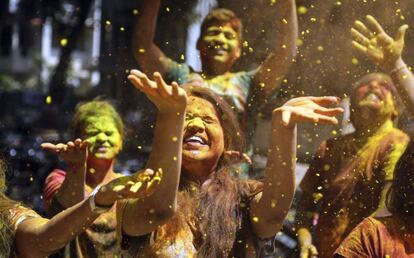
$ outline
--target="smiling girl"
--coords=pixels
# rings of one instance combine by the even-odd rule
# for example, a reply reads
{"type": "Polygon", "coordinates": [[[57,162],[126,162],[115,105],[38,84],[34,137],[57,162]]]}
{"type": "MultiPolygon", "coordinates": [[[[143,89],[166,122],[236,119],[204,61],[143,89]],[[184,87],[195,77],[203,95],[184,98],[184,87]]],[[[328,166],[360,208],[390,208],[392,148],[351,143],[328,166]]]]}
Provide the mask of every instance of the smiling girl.
{"type": "MultiPolygon", "coordinates": [[[[272,239],[280,229],[292,201],[294,190],[294,173],[296,161],[296,123],[302,121],[333,124],[337,123],[335,116],[343,109],[323,107],[339,102],[336,97],[303,97],[290,100],[283,106],[273,111],[269,156],[266,171],[266,177],[263,182],[238,179],[232,176],[235,168],[225,155],[226,151],[241,151],[243,142],[234,113],[226,102],[207,88],[201,88],[191,84],[183,86],[188,96],[183,133],[181,174],[170,174],[172,181],[179,180],[179,188],[169,187],[164,179],[157,191],[149,197],[141,200],[138,209],[137,202],[125,201],[118,204],[119,219],[130,223],[118,223],[121,243],[126,257],[259,257],[261,250],[259,246],[272,239]],[[152,217],[149,221],[148,215],[155,212],[148,207],[170,204],[171,213],[152,217]],[[168,197],[176,202],[161,202],[168,197]]],[[[149,96],[163,98],[155,89],[161,87],[170,91],[171,86],[165,84],[158,73],[154,74],[157,80],[152,82],[144,73],[133,70],[129,78],[131,82],[149,96]]]]}

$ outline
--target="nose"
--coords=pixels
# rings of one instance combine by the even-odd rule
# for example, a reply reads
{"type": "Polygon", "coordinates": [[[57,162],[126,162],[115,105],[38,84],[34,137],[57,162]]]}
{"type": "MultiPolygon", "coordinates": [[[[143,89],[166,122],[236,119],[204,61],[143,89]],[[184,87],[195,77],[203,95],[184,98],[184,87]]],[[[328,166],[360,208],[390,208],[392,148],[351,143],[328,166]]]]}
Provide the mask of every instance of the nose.
{"type": "Polygon", "coordinates": [[[369,87],[372,89],[379,89],[381,87],[380,83],[376,80],[372,80],[369,84],[369,87]]]}
{"type": "Polygon", "coordinates": [[[190,130],[194,132],[203,132],[205,130],[205,126],[204,123],[201,118],[195,118],[191,120],[190,120],[187,125],[187,130],[190,130]]]}
{"type": "Polygon", "coordinates": [[[107,139],[107,135],[103,132],[102,132],[98,134],[96,139],[97,139],[98,142],[105,142],[107,139]]]}
{"type": "Polygon", "coordinates": [[[218,33],[214,38],[214,41],[217,43],[224,43],[226,40],[226,38],[223,32],[218,33]]]}

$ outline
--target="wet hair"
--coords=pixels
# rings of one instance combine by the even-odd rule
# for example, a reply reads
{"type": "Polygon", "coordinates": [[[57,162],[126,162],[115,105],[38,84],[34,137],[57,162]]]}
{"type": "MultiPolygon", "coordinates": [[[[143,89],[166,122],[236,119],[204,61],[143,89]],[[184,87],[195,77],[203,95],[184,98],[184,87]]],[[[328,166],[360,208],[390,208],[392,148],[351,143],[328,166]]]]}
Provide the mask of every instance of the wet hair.
{"type": "Polygon", "coordinates": [[[400,158],[397,163],[394,172],[394,177],[392,185],[388,193],[387,200],[387,207],[389,211],[393,214],[398,215],[402,217],[413,219],[414,217],[414,141],[410,141],[405,151],[400,158]]]}
{"type": "Polygon", "coordinates": [[[75,114],[74,115],[70,126],[70,130],[73,137],[78,138],[82,137],[84,130],[87,125],[87,119],[92,116],[107,117],[112,118],[123,140],[125,133],[125,128],[124,124],[120,115],[115,108],[109,101],[103,100],[94,100],[87,102],[78,104],[75,110],[75,114]]]}
{"type": "Polygon", "coordinates": [[[391,78],[387,75],[383,73],[371,73],[366,75],[365,75],[358,80],[358,81],[353,84],[352,90],[350,93],[350,106],[351,112],[350,119],[354,124],[354,115],[353,108],[356,104],[356,92],[358,88],[369,82],[373,80],[381,81],[385,81],[387,85],[387,87],[390,91],[392,95],[394,102],[396,110],[396,115],[393,116],[392,119],[395,122],[397,122],[400,113],[403,107],[403,105],[398,93],[393,83],[391,78]]]}
{"type": "Polygon", "coordinates": [[[200,38],[201,38],[209,27],[213,25],[218,25],[229,24],[231,27],[237,34],[239,40],[241,43],[242,37],[242,33],[243,29],[241,20],[236,16],[234,12],[228,9],[222,8],[216,8],[218,9],[214,9],[206,16],[201,25],[200,38]]]}

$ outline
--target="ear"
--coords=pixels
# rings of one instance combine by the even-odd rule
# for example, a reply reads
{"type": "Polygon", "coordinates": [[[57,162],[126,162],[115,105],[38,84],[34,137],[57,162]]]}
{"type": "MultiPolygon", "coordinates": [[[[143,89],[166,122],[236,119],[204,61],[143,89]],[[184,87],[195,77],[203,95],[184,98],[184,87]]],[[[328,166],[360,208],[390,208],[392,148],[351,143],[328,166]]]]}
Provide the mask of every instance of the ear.
{"type": "Polygon", "coordinates": [[[242,50],[241,42],[239,42],[238,48],[236,53],[236,57],[237,59],[240,58],[242,50]]]}
{"type": "Polygon", "coordinates": [[[237,48],[235,52],[235,56],[234,60],[236,60],[240,58],[242,53],[242,45],[241,40],[242,39],[238,38],[238,43],[237,48]]]}

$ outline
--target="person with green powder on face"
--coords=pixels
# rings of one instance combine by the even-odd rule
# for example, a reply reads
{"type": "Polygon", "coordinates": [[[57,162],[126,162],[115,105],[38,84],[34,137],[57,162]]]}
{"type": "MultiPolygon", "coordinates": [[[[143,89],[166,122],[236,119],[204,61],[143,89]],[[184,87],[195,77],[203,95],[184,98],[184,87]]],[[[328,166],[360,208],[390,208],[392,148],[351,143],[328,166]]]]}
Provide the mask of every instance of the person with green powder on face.
{"type": "MultiPolygon", "coordinates": [[[[126,176],[117,178],[98,188],[87,198],[62,211],[49,219],[43,218],[34,211],[28,208],[16,201],[10,199],[5,195],[6,185],[6,161],[0,158],[0,257],[6,257],[15,258],[19,257],[42,258],[47,256],[53,254],[80,234],[102,213],[96,208],[103,204],[111,206],[118,200],[131,198],[136,199],[144,198],[151,194],[158,187],[161,180],[162,173],[159,171],[148,170],[136,176],[126,176]]],[[[75,152],[82,153],[86,153],[87,141],[78,140],[70,144],[72,147],[65,150],[60,149],[63,155],[68,155],[75,152]]],[[[49,143],[46,147],[53,147],[49,143]]]]}
{"type": "Polygon", "coordinates": [[[237,114],[242,128],[248,135],[254,124],[255,117],[259,111],[265,99],[271,97],[279,88],[296,54],[298,30],[295,0],[277,1],[274,7],[277,13],[275,17],[277,38],[277,42],[271,52],[258,68],[253,70],[236,72],[232,71],[233,66],[241,55],[242,34],[243,30],[241,20],[230,10],[221,8],[212,10],[204,20],[201,26],[201,34],[197,42],[197,48],[200,53],[202,70],[197,72],[187,65],[178,63],[168,58],[154,42],[154,38],[158,13],[160,5],[160,0],[145,0],[139,14],[133,39],[133,53],[143,72],[150,75],[157,71],[169,82],[175,81],[180,84],[196,82],[211,89],[217,94],[225,99],[237,114]]]}
{"type": "MultiPolygon", "coordinates": [[[[75,112],[71,125],[71,132],[74,138],[79,138],[78,140],[64,144],[43,144],[43,148],[60,155],[67,165],[67,171],[56,169],[47,177],[44,188],[44,194],[45,206],[48,213],[52,215],[82,200],[92,192],[94,188],[116,178],[122,176],[113,171],[116,156],[121,151],[124,134],[124,125],[120,116],[115,109],[109,102],[100,100],[95,100],[78,105],[75,112]],[[81,139],[89,143],[86,156],[83,152],[71,152],[67,154],[62,151],[72,148],[81,139]]],[[[99,255],[116,253],[115,248],[116,238],[115,227],[116,229],[115,207],[96,219],[92,227],[90,227],[75,241],[70,246],[68,253],[81,253],[87,257],[93,253],[99,255]],[[85,247],[89,246],[81,242],[89,243],[95,246],[93,250],[85,247]]]]}
{"type": "MultiPolygon", "coordinates": [[[[124,134],[124,126],[119,115],[111,104],[106,101],[95,100],[81,104],[77,108],[71,126],[73,137],[79,139],[63,144],[44,143],[42,147],[62,157],[67,164],[67,171],[55,169],[46,180],[44,190],[45,203],[49,213],[53,214],[83,200],[102,185],[110,181],[121,178],[120,174],[115,173],[113,169],[117,154],[121,151],[124,134]],[[76,145],[84,141],[88,141],[88,147],[86,151],[74,151],[76,145]]],[[[186,95],[175,83],[168,92],[163,88],[157,88],[163,98],[154,97],[154,92],[148,93],[144,92],[159,110],[155,129],[152,151],[145,168],[154,168],[155,173],[162,173],[162,179],[159,185],[159,189],[174,189],[178,187],[178,183],[174,176],[179,173],[181,165],[182,130],[184,122],[184,116],[186,101],[186,95]]],[[[103,200],[99,200],[99,205],[96,209],[102,213],[86,230],[65,248],[65,257],[77,257],[81,258],[98,257],[115,257],[120,255],[120,248],[117,242],[117,221],[116,214],[117,204],[103,200]]],[[[173,195],[160,195],[155,193],[154,202],[145,205],[139,202],[137,198],[131,199],[131,209],[150,211],[138,217],[143,221],[137,220],[136,212],[130,213],[132,216],[122,216],[125,223],[141,223],[142,228],[151,227],[156,227],[172,210],[175,199],[173,195]],[[147,221],[151,221],[150,226],[147,221]]],[[[140,178],[140,174],[133,174],[132,178],[140,178]]]]}

